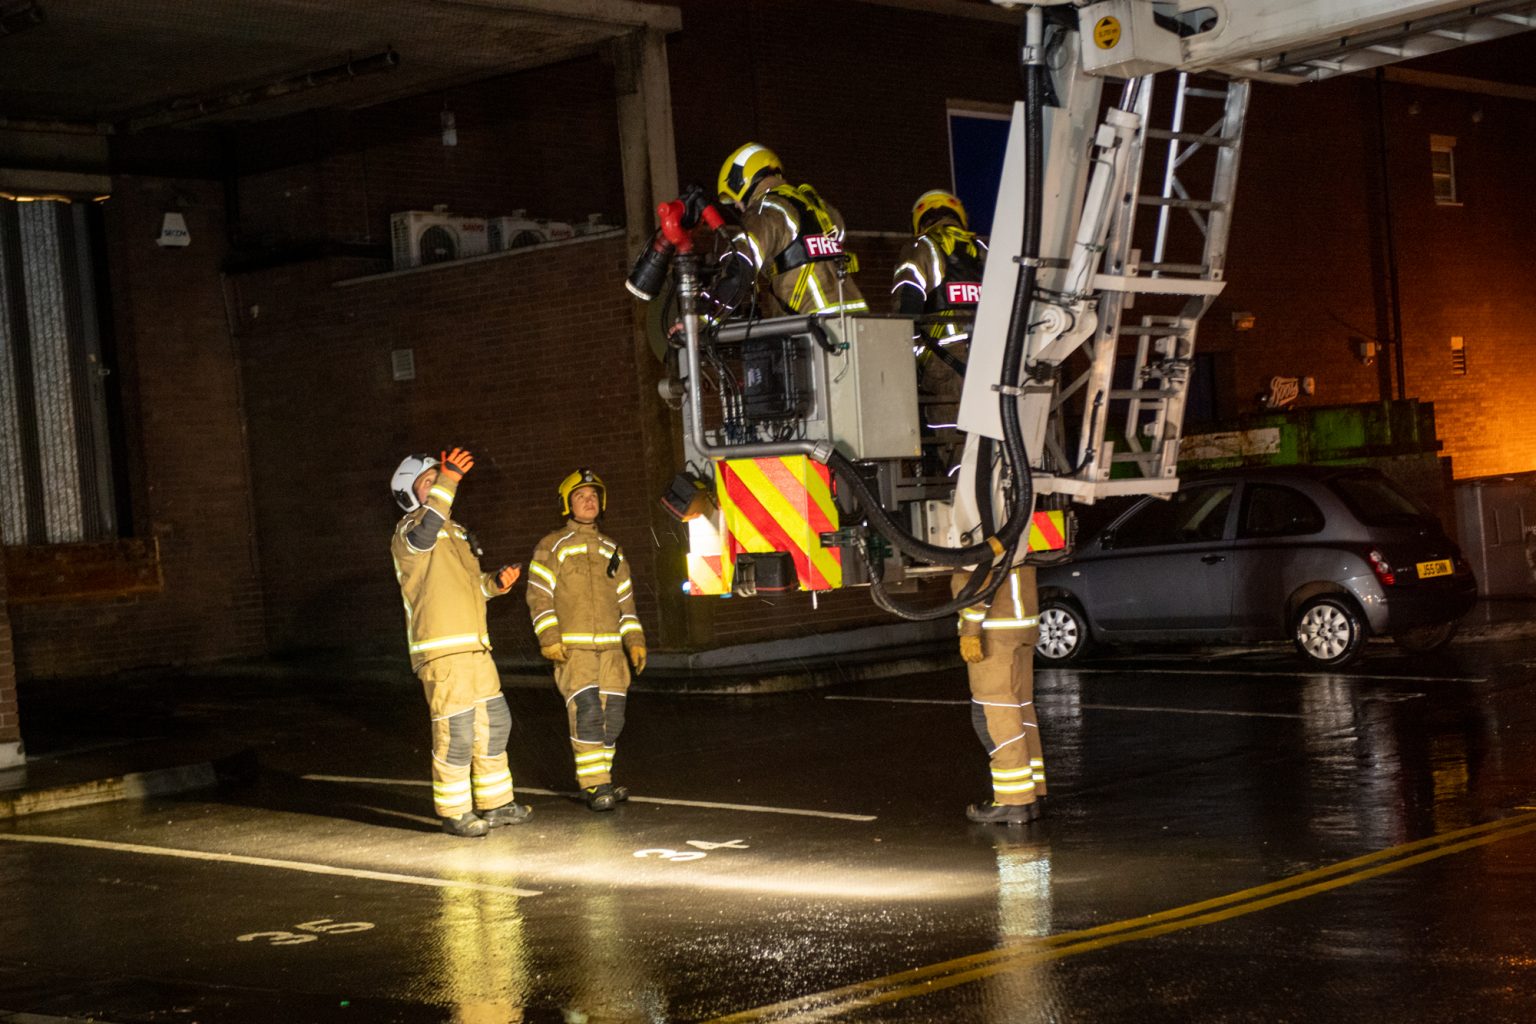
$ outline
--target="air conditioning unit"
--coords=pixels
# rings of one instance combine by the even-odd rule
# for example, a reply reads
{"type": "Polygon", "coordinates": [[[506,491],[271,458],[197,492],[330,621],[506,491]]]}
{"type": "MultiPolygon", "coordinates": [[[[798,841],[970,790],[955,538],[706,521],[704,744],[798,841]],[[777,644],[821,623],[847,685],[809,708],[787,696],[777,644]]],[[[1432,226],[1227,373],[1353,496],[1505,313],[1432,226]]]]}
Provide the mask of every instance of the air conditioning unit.
{"type": "Polygon", "coordinates": [[[490,252],[487,219],[453,215],[443,211],[406,211],[393,214],[391,220],[393,267],[398,270],[485,254],[490,252]]]}
{"type": "Polygon", "coordinates": [[[574,237],[575,231],[571,224],[560,222],[527,218],[525,211],[517,211],[511,216],[491,218],[488,223],[488,237],[491,251],[502,251],[574,237]]]}

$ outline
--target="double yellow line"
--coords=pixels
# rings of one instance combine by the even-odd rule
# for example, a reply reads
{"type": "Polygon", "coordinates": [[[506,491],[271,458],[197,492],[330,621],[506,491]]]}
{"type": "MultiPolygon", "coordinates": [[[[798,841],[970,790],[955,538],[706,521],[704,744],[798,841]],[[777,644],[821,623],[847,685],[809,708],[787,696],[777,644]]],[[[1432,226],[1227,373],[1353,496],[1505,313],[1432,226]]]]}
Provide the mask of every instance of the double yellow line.
{"type": "Polygon", "coordinates": [[[1137,918],[1033,940],[717,1018],[709,1024],[743,1024],[764,1021],[803,1023],[828,1019],[853,1011],[936,992],[1023,967],[1222,921],[1308,897],[1501,840],[1536,831],[1536,812],[1528,812],[1379,851],[1231,894],[1137,918]]]}

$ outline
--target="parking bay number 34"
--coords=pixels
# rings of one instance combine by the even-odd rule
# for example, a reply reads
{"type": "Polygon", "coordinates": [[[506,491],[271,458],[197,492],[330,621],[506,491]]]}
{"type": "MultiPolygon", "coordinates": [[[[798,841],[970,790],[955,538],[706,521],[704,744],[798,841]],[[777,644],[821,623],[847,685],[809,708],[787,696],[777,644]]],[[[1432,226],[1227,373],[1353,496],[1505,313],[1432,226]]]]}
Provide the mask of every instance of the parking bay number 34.
{"type": "Polygon", "coordinates": [[[680,851],[664,848],[651,848],[636,851],[633,856],[640,859],[657,858],[676,863],[701,859],[707,856],[707,851],[722,849],[746,849],[750,847],[742,840],[737,839],[723,842],[714,842],[699,840],[687,840],[686,844],[697,849],[689,851],[680,851]]]}

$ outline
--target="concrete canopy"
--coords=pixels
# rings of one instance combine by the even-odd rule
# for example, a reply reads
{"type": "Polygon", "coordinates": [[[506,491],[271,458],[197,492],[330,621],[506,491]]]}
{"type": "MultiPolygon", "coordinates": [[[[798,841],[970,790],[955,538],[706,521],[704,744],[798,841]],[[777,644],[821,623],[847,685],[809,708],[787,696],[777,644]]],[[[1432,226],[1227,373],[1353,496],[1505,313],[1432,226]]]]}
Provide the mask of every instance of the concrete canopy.
{"type": "Polygon", "coordinates": [[[677,8],[631,0],[370,0],[366,3],[331,0],[86,0],[0,2],[0,127],[93,129],[102,132],[275,118],[321,107],[351,109],[564,60],[639,31],[667,33],[682,26],[677,8]]]}

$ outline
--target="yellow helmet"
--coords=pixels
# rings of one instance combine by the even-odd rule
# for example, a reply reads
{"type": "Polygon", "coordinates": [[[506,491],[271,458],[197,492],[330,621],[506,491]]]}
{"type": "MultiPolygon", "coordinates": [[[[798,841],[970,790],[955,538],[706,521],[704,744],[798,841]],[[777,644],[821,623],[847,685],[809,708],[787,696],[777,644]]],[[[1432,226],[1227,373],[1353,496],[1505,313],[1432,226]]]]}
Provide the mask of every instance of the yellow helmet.
{"type": "Polygon", "coordinates": [[[562,504],[562,513],[567,516],[571,515],[570,495],[577,489],[584,486],[594,487],[598,492],[600,503],[600,512],[606,510],[606,488],[600,477],[588,468],[582,467],[565,477],[559,486],[559,492],[562,504]]]}
{"type": "Polygon", "coordinates": [[[958,218],[960,225],[964,228],[968,228],[968,218],[964,207],[958,197],[951,193],[943,190],[931,190],[919,196],[912,209],[913,233],[921,233],[921,225],[925,217],[937,211],[948,210],[953,212],[958,218]]]}
{"type": "Polygon", "coordinates": [[[764,146],[754,143],[746,143],[733,152],[725,161],[720,171],[718,183],[718,192],[721,199],[729,204],[740,205],[744,203],[758,181],[769,173],[782,174],[782,164],[776,154],[764,146]]]}

